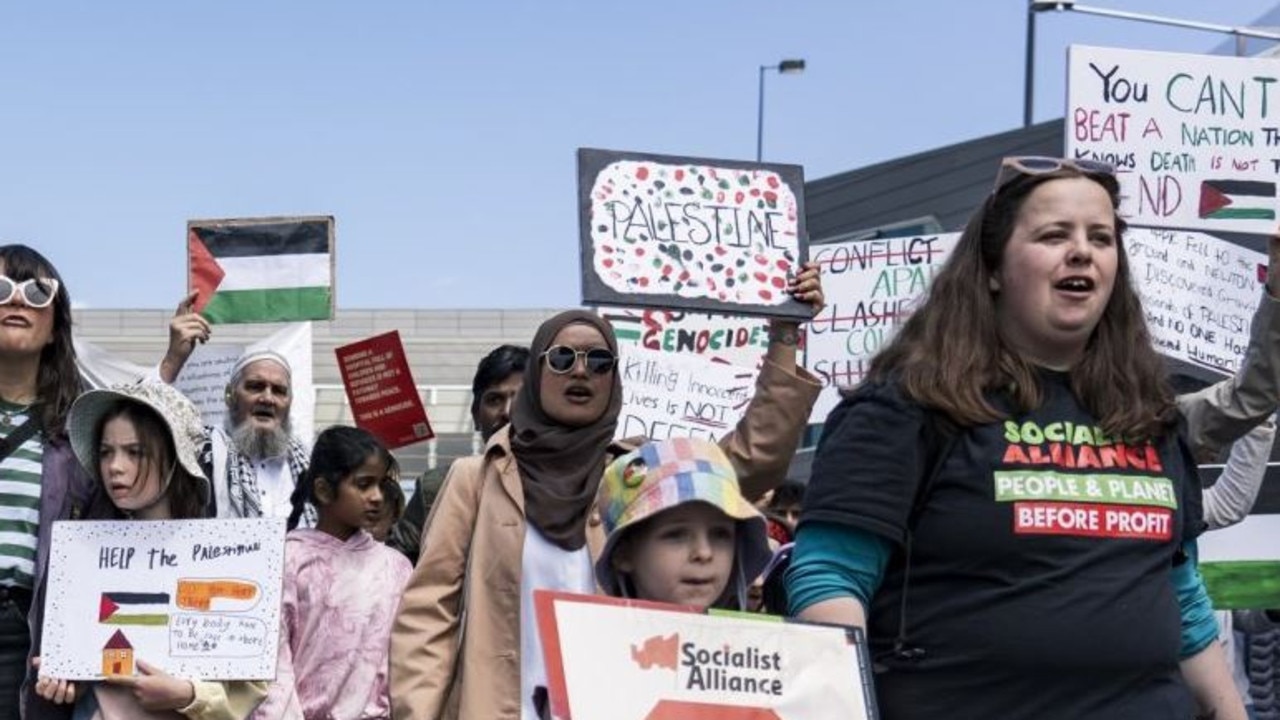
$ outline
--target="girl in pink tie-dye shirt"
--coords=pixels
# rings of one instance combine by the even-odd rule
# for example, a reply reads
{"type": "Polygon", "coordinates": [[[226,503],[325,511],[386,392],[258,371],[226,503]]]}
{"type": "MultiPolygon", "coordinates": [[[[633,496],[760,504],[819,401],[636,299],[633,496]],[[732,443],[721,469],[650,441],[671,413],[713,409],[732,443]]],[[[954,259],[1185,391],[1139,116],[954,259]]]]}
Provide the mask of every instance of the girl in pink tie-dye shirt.
{"type": "Polygon", "coordinates": [[[384,483],[396,481],[399,470],[393,457],[371,434],[356,428],[337,426],[325,430],[316,440],[308,472],[300,479],[293,498],[294,512],[288,527],[295,528],[304,503],[311,502],[320,512],[315,529],[295,529],[287,534],[281,640],[277,679],[254,719],[357,720],[391,717],[388,689],[388,648],[392,622],[411,568],[404,556],[373,539],[366,529],[378,520],[382,511],[384,483]]]}

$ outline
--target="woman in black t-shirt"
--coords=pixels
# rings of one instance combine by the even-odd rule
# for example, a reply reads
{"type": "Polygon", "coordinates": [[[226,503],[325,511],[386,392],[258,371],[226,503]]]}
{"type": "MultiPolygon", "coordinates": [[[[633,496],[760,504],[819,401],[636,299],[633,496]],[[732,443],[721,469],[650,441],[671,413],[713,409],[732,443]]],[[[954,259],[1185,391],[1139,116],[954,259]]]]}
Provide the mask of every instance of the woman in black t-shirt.
{"type": "Polygon", "coordinates": [[[787,583],[792,611],[806,619],[866,626],[875,657],[878,702],[885,720],[946,717],[1019,718],[1192,718],[1198,706],[1220,719],[1245,717],[1213,638],[1216,628],[1193,555],[1201,523],[1199,487],[1192,461],[1176,432],[1177,412],[1146,328],[1123,248],[1118,185],[1109,165],[1081,160],[1005,158],[993,193],[971,219],[952,257],[934,280],[929,296],[872,364],[870,379],[833,411],[818,450],[787,583]]]}

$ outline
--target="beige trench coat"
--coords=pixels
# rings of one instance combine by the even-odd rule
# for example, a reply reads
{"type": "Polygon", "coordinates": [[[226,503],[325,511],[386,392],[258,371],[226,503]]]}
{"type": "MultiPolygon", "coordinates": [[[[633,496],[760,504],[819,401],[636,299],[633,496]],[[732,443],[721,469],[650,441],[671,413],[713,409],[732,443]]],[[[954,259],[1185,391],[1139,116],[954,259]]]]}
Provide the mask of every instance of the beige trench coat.
{"type": "MultiPolygon", "coordinates": [[[[456,460],[425,523],[421,557],[409,581],[392,631],[390,663],[393,716],[397,720],[435,720],[439,718],[473,720],[520,720],[520,636],[521,570],[525,524],[521,483],[505,428],[491,438],[482,455],[456,460]]],[[[793,373],[766,362],[759,377],[755,395],[742,421],[721,443],[738,472],[744,495],[753,499],[782,482],[821,386],[813,377],[800,368],[793,373]]],[[[599,555],[605,539],[599,518],[593,515],[587,526],[587,542],[593,562],[599,555]]]]}

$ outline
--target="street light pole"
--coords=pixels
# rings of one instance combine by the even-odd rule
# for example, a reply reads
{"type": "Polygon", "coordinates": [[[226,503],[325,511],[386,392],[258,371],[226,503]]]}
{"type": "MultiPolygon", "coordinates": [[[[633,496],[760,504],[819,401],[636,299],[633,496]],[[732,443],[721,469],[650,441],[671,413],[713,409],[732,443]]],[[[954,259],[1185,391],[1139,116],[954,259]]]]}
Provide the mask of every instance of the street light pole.
{"type": "Polygon", "coordinates": [[[1033,111],[1035,48],[1035,28],[1037,8],[1034,3],[1028,3],[1027,15],[1026,43],[1025,56],[1023,127],[1029,127],[1032,123],[1033,111]]]}
{"type": "Polygon", "coordinates": [[[1272,40],[1280,40],[1280,34],[1244,26],[1236,26],[1185,20],[1174,18],[1102,8],[1073,2],[1046,0],[1032,0],[1031,5],[1034,10],[1056,10],[1071,11],[1089,15],[1136,21],[1238,36],[1272,40]]]}
{"type": "Polygon", "coordinates": [[[771,66],[760,65],[759,70],[758,99],[758,112],[756,161],[761,163],[762,159],[763,135],[764,111],[765,73],[771,66]]]}
{"type": "Polygon", "coordinates": [[[771,70],[776,71],[780,74],[798,74],[803,72],[806,64],[804,59],[784,59],[776,65],[760,65],[759,70],[757,130],[757,141],[756,162],[762,162],[764,114],[765,72],[771,70]]]}

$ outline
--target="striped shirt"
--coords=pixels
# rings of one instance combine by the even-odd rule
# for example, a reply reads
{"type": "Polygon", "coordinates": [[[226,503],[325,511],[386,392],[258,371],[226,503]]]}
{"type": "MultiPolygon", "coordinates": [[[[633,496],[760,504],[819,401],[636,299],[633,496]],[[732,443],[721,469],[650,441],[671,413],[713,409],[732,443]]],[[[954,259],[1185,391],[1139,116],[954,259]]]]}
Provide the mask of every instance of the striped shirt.
{"type": "MultiPolygon", "coordinates": [[[[0,463],[0,585],[16,586],[32,590],[34,584],[34,565],[38,540],[43,448],[41,433],[35,433],[0,463]]],[[[25,407],[0,401],[0,437],[6,437],[29,418],[25,407]]]]}

